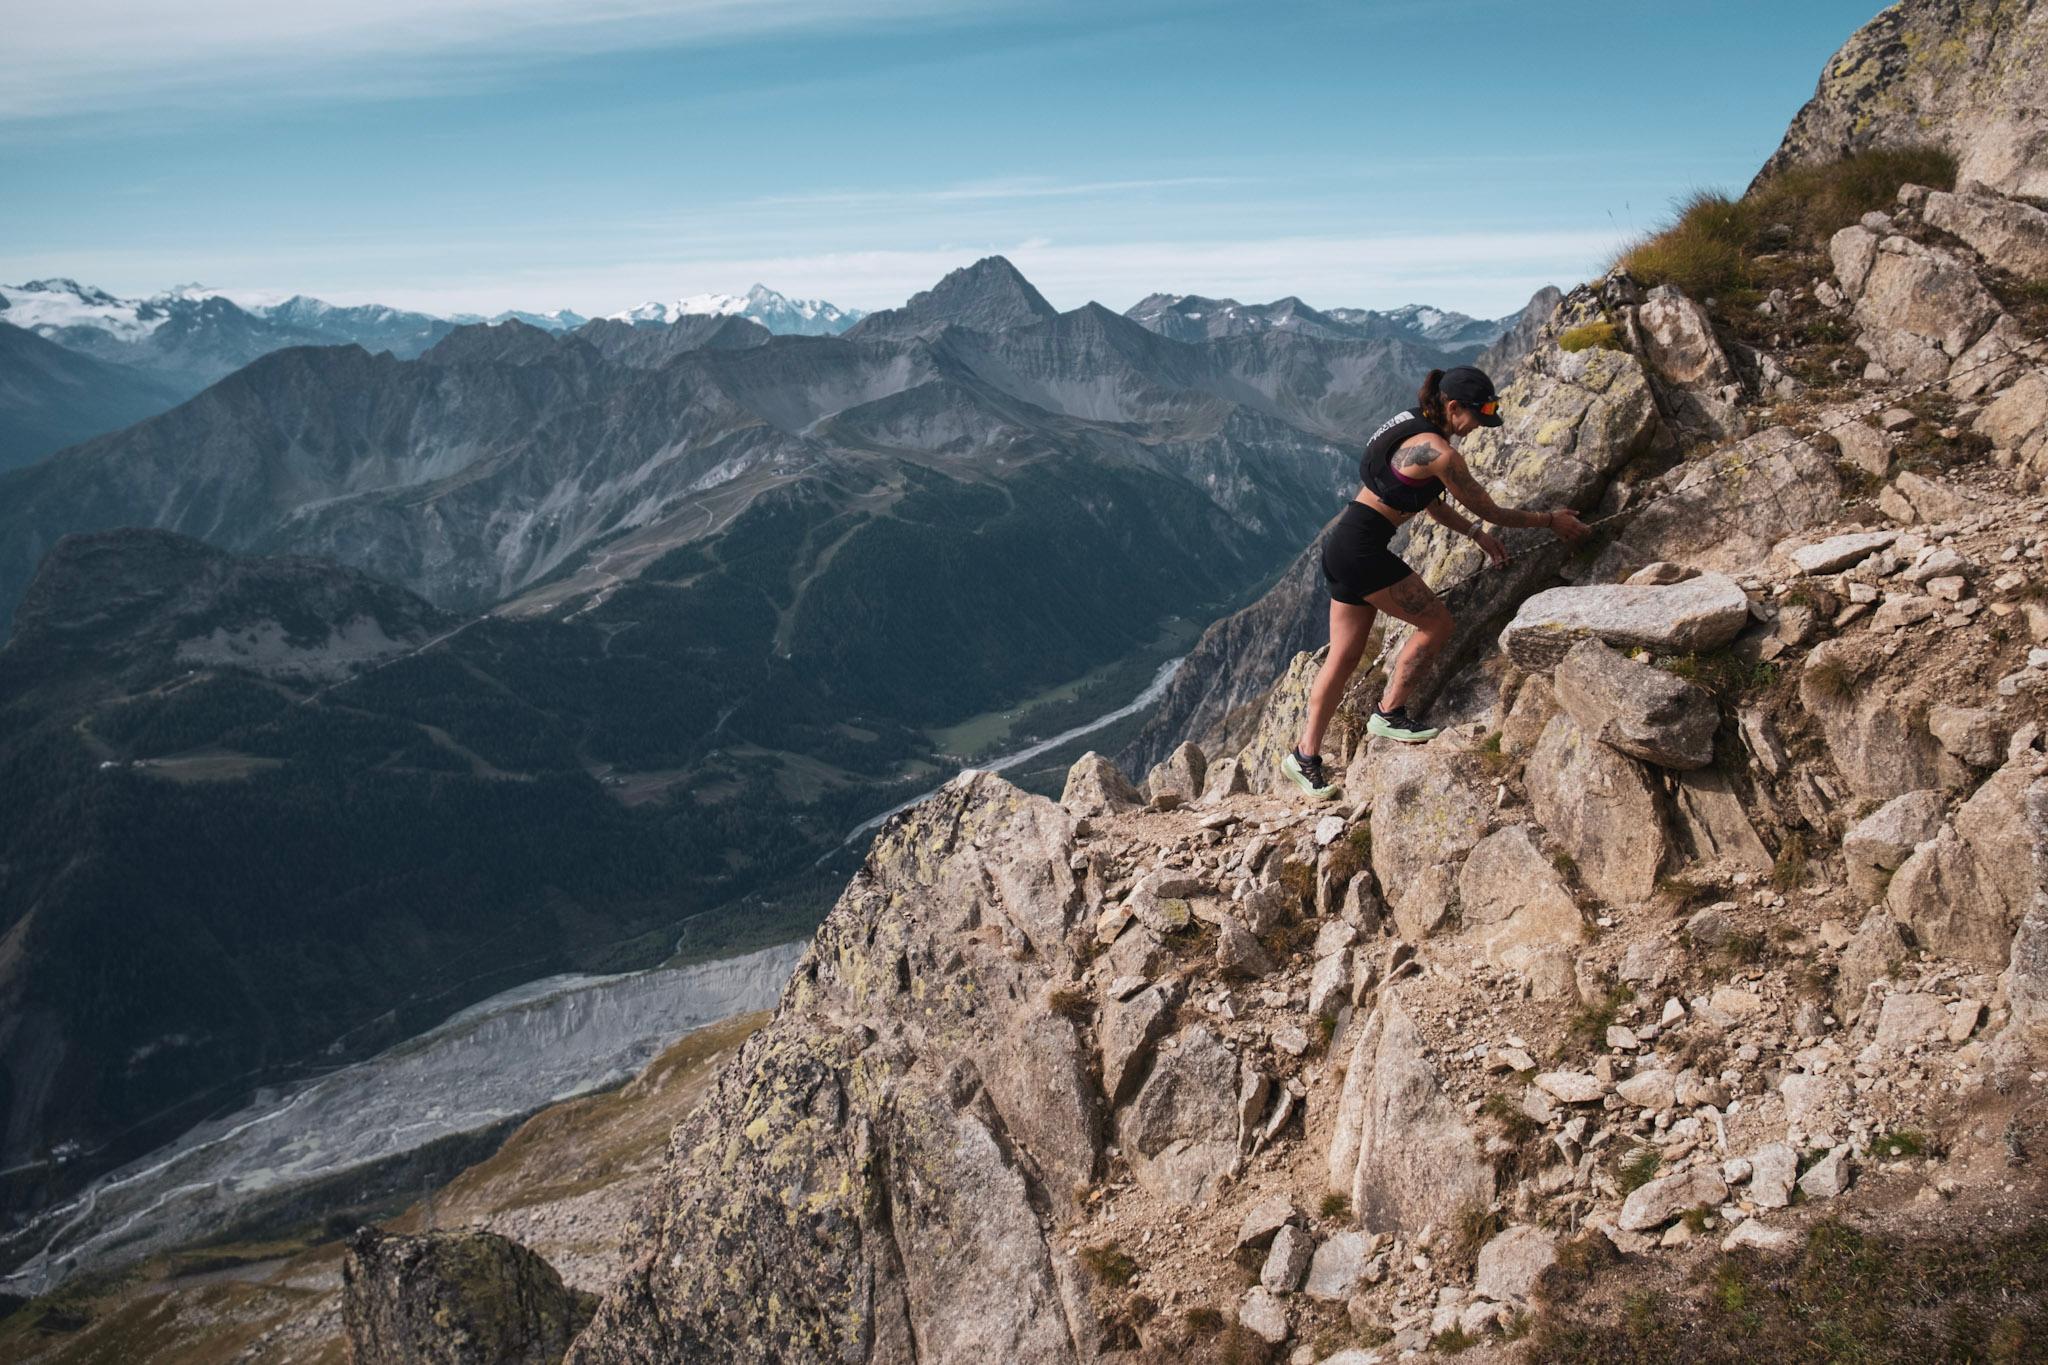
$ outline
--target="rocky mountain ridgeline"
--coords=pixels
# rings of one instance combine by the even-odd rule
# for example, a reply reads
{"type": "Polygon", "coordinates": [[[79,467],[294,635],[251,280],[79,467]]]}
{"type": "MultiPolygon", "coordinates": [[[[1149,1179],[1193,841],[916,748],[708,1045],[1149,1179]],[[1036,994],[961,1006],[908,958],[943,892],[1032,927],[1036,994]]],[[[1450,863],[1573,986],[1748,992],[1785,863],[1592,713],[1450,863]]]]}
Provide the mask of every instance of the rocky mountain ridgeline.
{"type": "Polygon", "coordinates": [[[1555,302],[1556,290],[1546,288],[1518,313],[1494,321],[1412,305],[1386,312],[1359,308],[1316,309],[1292,296],[1264,304],[1242,304],[1236,299],[1155,293],[1128,308],[1124,315],[1163,335],[1190,342],[1280,330],[1326,338],[1390,339],[1403,338],[1447,348],[1464,359],[1483,352],[1490,355],[1506,336],[1529,321],[1540,322],[1555,302]]]}
{"type": "MultiPolygon", "coordinates": [[[[580,605],[636,577],[679,545],[716,539],[747,506],[794,483],[849,510],[886,509],[907,464],[1017,489],[1056,462],[1077,460],[1160,489],[1155,498],[1190,490],[1219,511],[1218,535],[1298,543],[1335,489],[1336,449],[1442,355],[1413,341],[1262,337],[1186,346],[1094,306],[1059,315],[1004,261],[967,268],[899,310],[869,317],[844,337],[769,337],[739,317],[656,330],[605,322],[565,335],[515,324],[457,329],[413,362],[344,347],[288,350],[266,356],[173,411],[8,477],[5,520],[15,559],[0,570],[0,597],[11,602],[58,534],[125,524],[159,525],[232,549],[319,553],[404,585],[447,608],[478,609],[545,585],[522,611],[580,605]]],[[[1280,556],[1265,545],[1245,548],[1249,580],[1280,556]]]]}
{"type": "MultiPolygon", "coordinates": [[[[1836,1240],[1912,1234],[1967,1248],[2038,1216],[2042,1068],[2048,1061],[2048,616],[2036,599],[2048,537],[2048,396],[2035,291],[2048,217],[2023,196],[1903,185],[1894,205],[1817,242],[1766,229],[1771,288],[1713,305],[1615,273],[1566,295],[1505,389],[1510,425],[1471,441],[1467,456],[1504,504],[1575,505],[1603,526],[1584,554],[1518,541],[1510,568],[1481,574],[1469,546],[1424,527],[1406,553],[1452,601],[1460,632],[1431,688],[1444,734],[1420,748],[1363,739],[1372,672],[1352,684],[1326,747],[1344,795],[1318,806],[1280,785],[1274,758],[1295,733],[1319,656],[1298,653],[1257,701],[1224,666],[1219,699],[1186,703],[1225,745],[1177,744],[1135,785],[1099,754],[1081,759],[1056,803],[971,772],[889,824],[817,936],[775,1016],[723,1072],[715,1098],[680,1127],[637,1254],[565,1357],[580,1362],[662,1359],[1031,1360],[1266,1358],[1350,1365],[1531,1330],[1535,1358],[1571,1358],[1575,1331],[1615,1352],[1657,1331],[1719,1359],[1769,1318],[1757,1289],[1744,1327],[1698,1281],[1836,1240]],[[1601,1298],[1602,1264],[1667,1298],[1601,1298]]],[[[1892,1352],[1940,1354],[1943,1331],[2025,1333],[2045,1286],[2026,1277],[1977,1322],[1912,1302],[1856,1305],[1892,1352]]],[[[1253,655],[1300,626],[1295,577],[1217,637],[1216,658],[1253,655]]],[[[2040,26],[2032,6],[2002,6],[1985,71],[2040,26]]],[[[1970,18],[1930,0],[1886,12],[1874,33],[1970,18]]],[[[1910,71],[1859,107],[1917,121],[1910,71]]],[[[2011,125],[1957,111],[1944,136],[2011,125]]]]}

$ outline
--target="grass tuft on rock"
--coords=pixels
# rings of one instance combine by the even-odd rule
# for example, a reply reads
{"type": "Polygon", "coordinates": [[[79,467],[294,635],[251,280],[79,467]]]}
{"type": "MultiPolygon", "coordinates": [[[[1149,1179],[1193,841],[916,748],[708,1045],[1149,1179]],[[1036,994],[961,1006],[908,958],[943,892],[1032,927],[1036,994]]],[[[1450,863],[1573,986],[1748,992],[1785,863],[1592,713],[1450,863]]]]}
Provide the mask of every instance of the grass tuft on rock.
{"type": "Polygon", "coordinates": [[[1626,350],[1618,330],[1611,321],[1597,320],[1569,328],[1559,334],[1558,345],[1565,352],[1576,352],[1589,349],[1626,350]]]}
{"type": "Polygon", "coordinates": [[[1084,1022],[1090,1014],[1093,1006],[1093,997],[1084,987],[1068,985],[1055,988],[1048,994],[1048,1004],[1053,1012],[1076,1022],[1084,1022]]]}
{"type": "Polygon", "coordinates": [[[1635,994],[1632,988],[1625,984],[1616,984],[1601,999],[1585,1005],[1573,1013],[1567,1022],[1567,1030],[1571,1037],[1584,1048],[1603,1047],[1607,1029],[1617,1021],[1620,1007],[1634,1000],[1635,994]]]}
{"type": "Polygon", "coordinates": [[[1126,1285],[1136,1276],[1138,1268],[1136,1261],[1113,1242],[1085,1246],[1079,1254],[1082,1261],[1098,1279],[1112,1286],[1126,1285]]]}
{"type": "Polygon", "coordinates": [[[1871,150],[1832,163],[1791,168],[1771,178],[1740,199],[1702,189],[1678,201],[1672,223],[1628,246],[1618,263],[1644,285],[1671,284],[1699,299],[1759,284],[1754,258],[1764,251],[1764,231],[1779,224],[1792,230],[1794,241],[1813,249],[1824,247],[1831,236],[1870,211],[1890,208],[1902,184],[1915,183],[1945,190],[1954,187],[1954,157],[1934,147],[1871,150]]]}
{"type": "Polygon", "coordinates": [[[1901,1129],[1880,1135],[1872,1140],[1869,1151],[1874,1158],[1889,1160],[1898,1160],[1922,1156],[1934,1152],[1936,1144],[1928,1135],[1915,1130],[1901,1129]]]}
{"type": "Polygon", "coordinates": [[[1452,1327],[1436,1334],[1430,1338],[1430,1345],[1433,1350],[1445,1354],[1458,1354],[1478,1344],[1479,1338],[1468,1333],[1459,1327],[1452,1327]]]}
{"type": "Polygon", "coordinates": [[[1808,864],[1808,852],[1804,833],[1796,830],[1785,835],[1772,870],[1772,886],[1781,891],[1795,889],[1805,880],[1808,864]]]}
{"type": "Polygon", "coordinates": [[[1661,1164],[1661,1155],[1654,1147],[1643,1145],[1632,1149],[1627,1156],[1619,1160],[1614,1171],[1617,1186],[1624,1195],[1631,1193],[1655,1178],[1661,1164]]]}

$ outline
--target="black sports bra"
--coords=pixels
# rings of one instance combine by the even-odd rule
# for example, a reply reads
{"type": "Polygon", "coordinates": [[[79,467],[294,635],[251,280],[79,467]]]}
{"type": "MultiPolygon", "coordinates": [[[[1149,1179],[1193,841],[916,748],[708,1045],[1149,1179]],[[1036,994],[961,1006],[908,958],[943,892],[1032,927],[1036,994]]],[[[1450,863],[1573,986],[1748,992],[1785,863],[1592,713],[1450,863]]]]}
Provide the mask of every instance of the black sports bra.
{"type": "Polygon", "coordinates": [[[1443,429],[1419,413],[1411,410],[1401,412],[1381,425],[1370,437],[1360,460],[1360,476],[1365,487],[1388,506],[1405,513],[1419,513],[1444,492],[1443,484],[1434,476],[1416,480],[1393,468],[1392,457],[1395,451],[1416,435],[1426,433],[1445,436],[1443,429]]]}

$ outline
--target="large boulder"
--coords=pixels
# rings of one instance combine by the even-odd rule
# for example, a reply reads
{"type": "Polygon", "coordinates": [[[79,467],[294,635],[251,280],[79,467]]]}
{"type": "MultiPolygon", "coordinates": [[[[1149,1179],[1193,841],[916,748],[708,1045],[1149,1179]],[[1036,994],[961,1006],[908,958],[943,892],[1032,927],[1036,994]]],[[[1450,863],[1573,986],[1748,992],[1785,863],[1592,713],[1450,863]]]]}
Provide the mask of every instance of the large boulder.
{"type": "Polygon", "coordinates": [[[1576,945],[1584,940],[1582,913],[1550,862],[1537,847],[1527,826],[1518,824],[1491,833],[1474,846],[1459,873],[1458,888],[1463,926],[1481,937],[1489,960],[1516,968],[1525,964],[1532,951],[1551,944],[1576,945]]]}
{"type": "Polygon", "coordinates": [[[1660,285],[1650,289],[1634,314],[1642,336],[1643,358],[1659,376],[1674,384],[1689,388],[1719,387],[1734,382],[1734,372],[1715,335],[1711,319],[1704,308],[1671,285],[1660,285]]]}
{"type": "Polygon", "coordinates": [[[1669,585],[1598,585],[1551,588],[1525,600],[1499,637],[1500,647],[1521,667],[1548,673],[1578,641],[1592,637],[1621,648],[1647,648],[1660,653],[1683,653],[1716,649],[1732,640],[1749,620],[1749,600],[1739,585],[1720,573],[1708,573],[1669,585]]]}
{"type": "Polygon", "coordinates": [[[1964,779],[1967,773],[1914,718],[1924,680],[1883,667],[1882,642],[1868,635],[1830,639],[1810,651],[1799,675],[1799,698],[1804,709],[1818,721],[1831,759],[1856,796],[1883,801],[1910,791],[1951,785],[1964,779]]]}
{"type": "Polygon", "coordinates": [[[1746,573],[1764,561],[1777,543],[1833,519],[1841,504],[1839,482],[1830,457],[1786,427],[1773,427],[1690,460],[1636,490],[1644,502],[1595,566],[1594,578],[1613,578],[1644,563],[1665,559],[1720,573],[1746,573]]]}
{"type": "Polygon", "coordinates": [[[1945,803],[1941,793],[1932,789],[1905,793],[1890,800],[1845,832],[1841,846],[1851,892],[1867,905],[1882,900],[1892,876],[1920,844],[1934,837],[1944,820],[1945,803]]]}
{"type": "Polygon", "coordinates": [[[1642,303],[1633,310],[1634,336],[1645,363],[1658,380],[1663,407],[1685,436],[1700,439],[1725,439],[1742,435],[1747,428],[1738,403],[1741,391],[1732,366],[1717,340],[1710,317],[1701,305],[1670,284],[1651,287],[1642,303]]]}
{"type": "Polygon", "coordinates": [[[2015,462],[2029,486],[2040,486],[2048,477],[2048,379],[2037,370],[2029,370],[1983,409],[1973,422],[1973,429],[1991,439],[1996,446],[2014,452],[2015,462]]]}
{"type": "Polygon", "coordinates": [[[1709,767],[1678,774],[1672,805],[1674,835],[1680,848],[1690,860],[1761,871],[1771,868],[1774,862],[1751,817],[1759,806],[1756,791],[1748,789],[1745,781],[1720,768],[1709,767]]]}
{"type": "Polygon", "coordinates": [[[1871,148],[1938,145],[1957,157],[1959,182],[1977,181],[2003,192],[2048,197],[2048,90],[2039,74],[2048,64],[2048,8],[2033,0],[1988,5],[1947,0],[1907,0],[1884,9],[1848,39],[1823,68],[1814,95],[1793,119],[1778,149],[1758,175],[1759,182],[1792,166],[1825,164],[1871,148]]]}
{"type": "Polygon", "coordinates": [[[1136,808],[1145,800],[1119,769],[1106,757],[1091,750],[1074,762],[1068,773],[1060,804],[1075,815],[1103,815],[1136,808]]]}
{"type": "Polygon", "coordinates": [[[1610,905],[1639,902],[1650,898],[1669,849],[1659,792],[1644,768],[1635,760],[1591,739],[1568,713],[1552,718],[1530,759],[1524,776],[1531,805],[1538,820],[1569,852],[1587,889],[1610,905]]]}
{"type": "Polygon", "coordinates": [[[715,1095],[674,1135],[639,1257],[569,1355],[578,1365],[663,1360],[855,1359],[899,1365],[940,1358],[1072,1363],[1092,1356],[1093,1320],[1082,1269],[1050,1229],[1080,1216],[1076,1193],[1099,1175],[1103,1129],[1092,1052],[1071,1020],[1044,1007],[1049,992],[1078,982],[1076,947],[1094,926],[1074,872],[1074,816],[987,773],[967,773],[889,824],[818,930],[772,1021],[750,1038],[720,1075],[715,1095]]]}
{"type": "Polygon", "coordinates": [[[1490,1207],[1495,1193],[1494,1171],[1444,1083],[1398,986],[1382,991],[1378,1005],[1357,1034],[1351,1050],[1329,1152],[1329,1188],[1349,1196],[1356,1217],[1371,1231],[1413,1235],[1428,1226],[1444,1229],[1473,1209],[1490,1207]]]}
{"type": "Polygon", "coordinates": [[[1931,952],[2000,967],[2008,963],[2015,929],[2032,904],[2035,889],[2031,837],[2024,797],[2039,762],[2038,754],[2013,759],[1990,778],[1957,811],[1953,821],[1917,848],[1894,873],[1885,897],[1892,914],[1912,928],[1917,939],[1931,952]]]}
{"type": "Polygon", "coordinates": [[[1152,1047],[1169,1022],[1178,988],[1170,984],[1153,984],[1122,1000],[1110,1000],[1102,1007],[1098,1027],[1104,1093],[1113,1104],[1122,1103],[1136,1089],[1137,1079],[1151,1056],[1152,1047]]]}
{"type": "Polygon", "coordinates": [[[1519,1225],[1505,1229],[1491,1238],[1479,1252],[1473,1287],[1475,1295],[1495,1302],[1506,1303],[1526,1302],[1530,1298],[1537,1280],[1557,1260],[1556,1235],[1542,1228],[1528,1225],[1519,1225]]]}
{"type": "Polygon", "coordinates": [[[1926,246],[1900,234],[1881,235],[1857,224],[1839,231],[1829,245],[1839,281],[1854,304],[1853,316],[1862,329],[1857,345],[1896,377],[1917,382],[1940,382],[2003,313],[1970,264],[1947,249],[1926,246]]]}
{"type": "Polygon", "coordinates": [[[1589,639],[1576,644],[1558,664],[1552,679],[1558,701],[1587,735],[1625,754],[1667,768],[1685,770],[1703,767],[1712,760],[1714,735],[1721,719],[1713,698],[1702,689],[1667,672],[1625,658],[1598,640],[1589,639]]]}
{"type": "Polygon", "coordinates": [[[1401,934],[1413,942],[1428,937],[1442,925],[1455,905],[1459,870],[1469,852],[1486,833],[1491,794],[1476,756],[1461,750],[1453,736],[1445,735],[1427,745],[1405,745],[1381,739],[1362,752],[1347,783],[1355,792],[1369,781],[1372,871],[1401,934]]]}
{"type": "Polygon", "coordinates": [[[1522,758],[1532,751],[1544,728],[1558,709],[1554,690],[1546,674],[1529,674],[1513,695],[1512,701],[1502,718],[1499,743],[1502,754],[1522,758]]]}
{"type": "Polygon", "coordinates": [[[1170,1048],[1161,1046],[1151,1072],[1119,1120],[1119,1140],[1139,1182],[1180,1203],[1205,1202],[1215,1194],[1217,1180],[1238,1163],[1239,1058],[1205,1026],[1197,1024],[1179,1033],[1170,1048]]]}
{"type": "Polygon", "coordinates": [[[1957,194],[1911,186],[1901,193],[1901,201],[1916,210],[1924,222],[1966,243],[1993,266],[2025,280],[2048,279],[2048,214],[2031,204],[1990,191],[1979,185],[1966,185],[1957,194]]]}
{"type": "Polygon", "coordinates": [[[2030,846],[2029,866],[2033,884],[2029,905],[2014,936],[2010,961],[2002,979],[2011,1014],[1999,1041],[2001,1050],[2014,1055],[2018,1068],[2026,1069],[2048,1054],[2048,779],[2037,779],[2029,784],[2026,795],[2026,824],[2030,846]]]}
{"type": "Polygon", "coordinates": [[[1175,800],[1177,804],[1191,804],[1203,794],[1206,782],[1208,762],[1201,748],[1191,742],[1184,741],[1175,748],[1166,759],[1153,767],[1147,777],[1146,793],[1156,804],[1163,797],[1175,800]]]}
{"type": "Polygon", "coordinates": [[[1617,1219],[1618,1225],[1623,1231],[1643,1231],[1658,1227],[1695,1208],[1720,1206],[1728,1196],[1727,1184],[1713,1167],[1701,1166],[1673,1175],[1651,1180],[1629,1194],[1617,1219]]]}
{"type": "Polygon", "coordinates": [[[366,1365],[556,1365],[597,1307],[596,1295],[569,1289],[547,1261],[520,1244],[485,1230],[404,1235],[364,1228],[349,1244],[342,1261],[342,1328],[351,1359],[366,1365]]]}
{"type": "Polygon", "coordinates": [[[1838,960],[1834,999],[1836,1013],[1845,1020],[1855,1020],[1862,1010],[1869,985],[1892,974],[1896,965],[1904,961],[1911,948],[1901,926],[1888,909],[1880,905],[1870,910],[1838,960]]]}
{"type": "MultiPolygon", "coordinates": [[[[1801,574],[1812,575],[1837,573],[1852,567],[1872,554],[1889,547],[1897,538],[1897,531],[1879,530],[1838,534],[1809,545],[1800,546],[1789,551],[1786,557],[1801,574]]],[[[1853,423],[1841,432],[1857,431],[1882,436],[1875,429],[1861,423],[1853,423]]],[[[1879,468],[1874,471],[1881,477],[1886,469],[1879,468]]],[[[1888,463],[1888,453],[1883,460],[1888,463]]],[[[1845,451],[1849,443],[1844,441],[1845,451]]]]}

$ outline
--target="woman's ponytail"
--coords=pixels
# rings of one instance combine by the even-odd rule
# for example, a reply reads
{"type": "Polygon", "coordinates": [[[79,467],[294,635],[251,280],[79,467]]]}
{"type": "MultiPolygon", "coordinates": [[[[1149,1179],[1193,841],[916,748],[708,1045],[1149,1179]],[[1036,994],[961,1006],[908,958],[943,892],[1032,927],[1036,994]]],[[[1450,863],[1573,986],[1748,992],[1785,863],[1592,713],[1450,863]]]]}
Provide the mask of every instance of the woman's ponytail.
{"type": "Polygon", "coordinates": [[[1447,414],[1444,398],[1438,389],[1445,371],[1433,368],[1427,375],[1418,394],[1418,406],[1422,416],[1440,428],[1447,424],[1447,414]]]}

